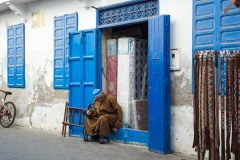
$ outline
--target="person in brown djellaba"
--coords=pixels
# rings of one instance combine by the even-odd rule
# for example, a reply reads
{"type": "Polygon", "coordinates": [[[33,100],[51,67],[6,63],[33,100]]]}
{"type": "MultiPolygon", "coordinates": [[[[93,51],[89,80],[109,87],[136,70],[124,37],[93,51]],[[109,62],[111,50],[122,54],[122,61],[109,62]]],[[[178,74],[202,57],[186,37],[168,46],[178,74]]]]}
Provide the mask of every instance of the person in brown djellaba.
{"type": "Polygon", "coordinates": [[[94,98],[94,103],[93,101],[94,108],[90,110],[87,110],[85,118],[85,127],[87,134],[91,135],[88,139],[87,141],[99,141],[100,144],[105,144],[109,143],[109,132],[111,127],[114,133],[118,133],[118,129],[122,127],[122,109],[120,105],[117,102],[116,98],[110,95],[103,92],[99,89],[95,89],[93,92],[94,98]],[[102,139],[98,139],[99,135],[104,137],[102,139]]]}

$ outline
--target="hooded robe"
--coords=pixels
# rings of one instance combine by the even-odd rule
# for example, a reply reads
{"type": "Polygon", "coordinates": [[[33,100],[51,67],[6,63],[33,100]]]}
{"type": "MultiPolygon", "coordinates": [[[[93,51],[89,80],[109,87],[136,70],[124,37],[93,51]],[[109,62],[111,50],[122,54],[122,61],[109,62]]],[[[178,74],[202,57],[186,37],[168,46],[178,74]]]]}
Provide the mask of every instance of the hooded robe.
{"type": "Polygon", "coordinates": [[[99,101],[95,99],[93,103],[94,107],[91,111],[91,113],[88,117],[88,115],[85,116],[85,126],[86,132],[92,136],[94,136],[98,134],[107,138],[109,133],[110,127],[119,128],[123,127],[122,126],[122,109],[120,105],[117,102],[116,98],[108,94],[103,93],[103,98],[102,102],[99,101]]]}

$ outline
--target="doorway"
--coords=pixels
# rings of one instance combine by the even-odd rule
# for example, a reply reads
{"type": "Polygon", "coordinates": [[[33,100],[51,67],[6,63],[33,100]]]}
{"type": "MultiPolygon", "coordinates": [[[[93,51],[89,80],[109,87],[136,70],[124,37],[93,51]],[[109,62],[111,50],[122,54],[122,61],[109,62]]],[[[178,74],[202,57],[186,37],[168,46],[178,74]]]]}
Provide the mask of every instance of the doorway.
{"type": "MultiPolygon", "coordinates": [[[[171,152],[170,139],[170,16],[168,15],[150,17],[142,26],[147,26],[147,32],[142,33],[147,35],[147,72],[147,80],[148,120],[148,131],[132,129],[134,126],[129,117],[126,118],[130,121],[124,124],[124,128],[119,129],[119,132],[110,138],[126,143],[141,144],[148,146],[149,150],[152,151],[166,154],[171,152]]],[[[114,32],[120,32],[124,29],[117,27],[78,31],[70,34],[70,38],[69,67],[70,65],[69,102],[70,106],[75,106],[78,108],[83,108],[87,106],[87,103],[91,103],[93,99],[92,91],[97,87],[107,91],[106,74],[106,67],[107,51],[106,42],[113,36],[107,37],[114,32]],[[94,73],[89,76],[90,70],[94,73]]],[[[117,48],[121,51],[118,55],[123,54],[122,58],[129,59],[125,61],[129,66],[125,65],[120,66],[129,68],[121,71],[130,71],[130,59],[135,59],[126,56],[129,55],[131,38],[122,37],[123,39],[118,43],[127,44],[128,47],[117,48]]],[[[71,135],[82,136],[82,130],[72,127],[71,131],[71,135]]],[[[128,89],[124,90],[129,98],[130,93],[128,89]]],[[[130,85],[129,74],[122,77],[128,79],[130,85]]],[[[131,111],[127,110],[129,113],[124,115],[131,115],[131,111]]],[[[130,27],[130,25],[125,24],[125,27],[130,27]]],[[[123,81],[124,85],[128,84],[123,81]]],[[[134,27],[128,28],[130,29],[136,28],[134,27]]]]}
{"type": "Polygon", "coordinates": [[[102,29],[102,65],[103,71],[102,82],[103,90],[107,93],[115,97],[123,110],[123,127],[133,129],[139,130],[148,131],[148,22],[143,22],[145,23],[140,23],[131,25],[102,29]]]}

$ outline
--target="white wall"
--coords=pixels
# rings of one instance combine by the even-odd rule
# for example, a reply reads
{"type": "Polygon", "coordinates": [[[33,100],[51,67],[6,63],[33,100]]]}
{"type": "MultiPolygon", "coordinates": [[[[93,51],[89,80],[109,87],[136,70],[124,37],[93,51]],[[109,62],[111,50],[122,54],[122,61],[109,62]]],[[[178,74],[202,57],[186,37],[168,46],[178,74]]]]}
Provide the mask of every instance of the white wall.
{"type": "MultiPolygon", "coordinates": [[[[14,124],[18,125],[44,129],[45,130],[50,130],[61,131],[65,103],[68,99],[68,91],[64,90],[54,90],[53,87],[53,33],[54,25],[53,21],[55,16],[61,16],[65,14],[70,14],[78,11],[79,21],[78,26],[79,30],[96,28],[96,10],[92,8],[87,9],[82,7],[84,2],[76,0],[67,1],[63,0],[43,0],[29,3],[24,7],[26,8],[27,22],[25,22],[25,57],[26,89],[21,89],[7,88],[7,67],[6,69],[7,61],[7,33],[6,31],[8,26],[22,23],[21,18],[16,15],[10,10],[0,12],[0,63],[2,63],[1,68],[2,73],[0,75],[4,75],[0,79],[0,87],[6,90],[12,91],[13,95],[8,98],[17,105],[17,117],[14,124]],[[44,26],[36,29],[32,29],[31,13],[40,9],[44,11],[44,26]]],[[[108,4],[111,1],[100,1],[90,1],[90,5],[97,7],[108,4]]],[[[113,0],[111,3],[115,3],[113,0]]]]}
{"type": "MultiPolygon", "coordinates": [[[[26,126],[48,130],[61,131],[65,103],[68,99],[68,92],[65,90],[53,90],[53,83],[53,25],[54,16],[60,16],[73,13],[78,11],[78,29],[80,30],[96,28],[96,10],[92,8],[82,8],[84,0],[40,0],[42,1],[31,2],[26,5],[27,21],[25,24],[25,32],[26,84],[26,89],[11,89],[7,88],[7,70],[6,65],[7,45],[7,41],[6,31],[8,26],[22,23],[19,17],[14,14],[11,10],[0,12],[0,63],[3,63],[0,70],[0,74],[4,75],[0,79],[0,87],[6,90],[13,91],[13,95],[8,98],[17,105],[17,117],[15,121],[16,125],[26,126]],[[32,29],[31,17],[31,13],[41,9],[44,11],[44,26],[36,29],[32,29]]],[[[172,151],[188,154],[195,154],[194,149],[191,149],[193,137],[193,110],[191,102],[192,96],[190,93],[191,77],[192,33],[192,0],[160,0],[160,14],[170,14],[171,18],[171,48],[178,48],[181,53],[181,71],[171,72],[171,133],[172,151]]],[[[90,6],[99,7],[125,1],[123,0],[89,0],[90,6]]]]}
{"type": "Polygon", "coordinates": [[[169,14],[171,23],[171,38],[170,49],[179,49],[181,56],[181,70],[171,72],[171,143],[173,151],[188,154],[196,154],[192,147],[193,139],[193,112],[192,101],[191,86],[191,82],[192,50],[192,0],[170,0],[160,0],[160,14],[169,14]]]}

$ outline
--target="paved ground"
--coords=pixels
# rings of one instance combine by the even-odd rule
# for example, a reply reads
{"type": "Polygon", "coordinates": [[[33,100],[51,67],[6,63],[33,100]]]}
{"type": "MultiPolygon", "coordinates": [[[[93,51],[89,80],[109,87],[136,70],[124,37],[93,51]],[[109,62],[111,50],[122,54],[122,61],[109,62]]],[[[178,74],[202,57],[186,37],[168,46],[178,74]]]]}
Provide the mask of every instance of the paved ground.
{"type": "Polygon", "coordinates": [[[0,127],[0,140],[1,144],[0,149],[0,160],[71,160],[125,160],[191,160],[197,158],[193,158],[174,154],[164,155],[148,151],[148,148],[146,147],[131,145],[122,144],[110,141],[110,144],[102,145],[97,142],[85,142],[80,138],[66,137],[62,137],[61,133],[51,132],[28,128],[16,126],[12,126],[9,128],[4,128],[0,127]]]}

